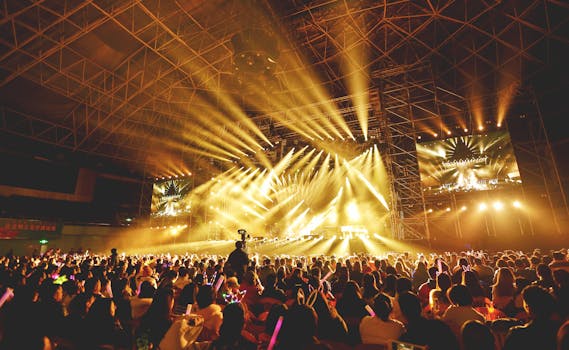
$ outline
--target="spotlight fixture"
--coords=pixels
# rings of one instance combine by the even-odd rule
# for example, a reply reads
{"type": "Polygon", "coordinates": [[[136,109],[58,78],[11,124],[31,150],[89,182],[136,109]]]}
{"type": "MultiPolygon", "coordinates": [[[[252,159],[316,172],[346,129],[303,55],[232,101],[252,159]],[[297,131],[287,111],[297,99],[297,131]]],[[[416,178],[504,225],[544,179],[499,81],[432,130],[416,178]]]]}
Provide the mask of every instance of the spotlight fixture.
{"type": "Polygon", "coordinates": [[[275,70],[279,54],[278,52],[277,43],[271,32],[262,28],[250,28],[234,35],[231,39],[234,52],[233,58],[235,71],[239,74],[250,73],[262,75],[263,74],[271,74],[275,70]]]}

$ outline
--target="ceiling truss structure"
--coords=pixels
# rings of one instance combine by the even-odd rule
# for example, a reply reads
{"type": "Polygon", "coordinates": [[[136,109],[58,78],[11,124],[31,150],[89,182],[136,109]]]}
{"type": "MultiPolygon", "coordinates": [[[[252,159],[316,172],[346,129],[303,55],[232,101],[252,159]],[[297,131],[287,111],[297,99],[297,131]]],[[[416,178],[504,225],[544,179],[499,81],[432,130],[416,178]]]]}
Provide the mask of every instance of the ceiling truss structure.
{"type": "MultiPolygon", "coordinates": [[[[153,146],[158,146],[163,138],[172,139],[172,132],[180,123],[191,122],[186,111],[197,107],[205,100],[215,105],[219,93],[225,93],[239,101],[240,87],[233,75],[231,37],[242,29],[244,17],[238,1],[225,2],[140,0],[42,0],[32,1],[4,0],[0,12],[0,90],[6,94],[2,102],[2,131],[70,150],[96,154],[142,168],[145,161],[155,155],[150,147],[140,147],[141,142],[152,136],[153,146]],[[16,98],[9,91],[27,91],[32,95],[16,98]],[[44,100],[55,95],[60,104],[54,107],[44,100]],[[41,105],[29,107],[27,97],[41,105]]],[[[286,82],[292,74],[304,69],[318,72],[319,81],[332,98],[348,95],[341,57],[349,50],[363,48],[368,58],[361,68],[371,78],[372,71],[429,63],[441,86],[458,95],[493,99],[504,83],[524,83],[544,70],[555,58],[555,49],[568,45],[569,4],[559,0],[507,1],[333,1],[289,1],[270,3],[251,1],[275,19],[271,22],[290,45],[281,49],[305,57],[305,66],[297,67],[281,61],[275,76],[285,87],[274,94],[298,94],[286,82]]],[[[170,147],[182,147],[182,140],[171,140],[170,147]]]]}

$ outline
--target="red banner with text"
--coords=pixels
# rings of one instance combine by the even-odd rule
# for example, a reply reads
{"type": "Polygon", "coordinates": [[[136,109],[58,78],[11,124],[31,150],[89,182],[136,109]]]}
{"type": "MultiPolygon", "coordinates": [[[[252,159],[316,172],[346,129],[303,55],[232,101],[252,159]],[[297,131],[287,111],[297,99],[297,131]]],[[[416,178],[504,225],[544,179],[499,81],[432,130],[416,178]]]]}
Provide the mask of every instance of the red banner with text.
{"type": "Polygon", "coordinates": [[[63,223],[52,221],[24,219],[6,218],[0,218],[0,239],[52,239],[61,236],[63,225],[63,223]]]}

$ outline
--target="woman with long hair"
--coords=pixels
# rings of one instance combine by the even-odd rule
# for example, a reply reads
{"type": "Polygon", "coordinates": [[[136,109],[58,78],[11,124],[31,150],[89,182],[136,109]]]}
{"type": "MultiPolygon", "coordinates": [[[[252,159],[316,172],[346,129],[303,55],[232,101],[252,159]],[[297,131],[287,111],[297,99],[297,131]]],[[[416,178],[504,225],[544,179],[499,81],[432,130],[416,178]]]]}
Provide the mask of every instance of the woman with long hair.
{"type": "Polygon", "coordinates": [[[282,323],[282,327],[279,333],[278,338],[277,350],[320,350],[331,349],[330,347],[320,342],[317,336],[318,320],[315,310],[307,304],[294,304],[286,313],[282,323]]]}
{"type": "Polygon", "coordinates": [[[411,278],[412,280],[413,292],[417,293],[421,285],[429,280],[429,274],[428,272],[426,263],[420,260],[416,262],[416,267],[411,278]]]}
{"type": "Polygon", "coordinates": [[[356,260],[352,265],[350,272],[350,279],[355,281],[360,285],[361,285],[363,276],[362,267],[360,260],[356,260]]]}
{"type": "Polygon", "coordinates": [[[487,294],[481,284],[475,272],[467,270],[462,272],[462,279],[461,284],[468,288],[473,298],[473,307],[485,307],[485,299],[487,298],[487,294]]]}
{"type": "Polygon", "coordinates": [[[496,282],[492,285],[492,289],[491,294],[493,307],[498,309],[502,311],[508,315],[510,309],[515,308],[514,299],[516,291],[515,278],[513,272],[509,268],[505,267],[501,267],[497,272],[496,277],[496,282]]]}
{"type": "Polygon", "coordinates": [[[348,341],[354,344],[360,341],[359,330],[359,323],[364,316],[368,314],[367,310],[365,309],[366,303],[362,297],[360,289],[358,285],[355,281],[350,280],[346,284],[341,297],[337,301],[336,306],[338,313],[342,316],[346,323],[348,328],[348,341]]]}
{"type": "Polygon", "coordinates": [[[450,302],[447,296],[447,291],[451,286],[451,280],[450,276],[446,273],[440,273],[436,278],[436,287],[429,292],[429,303],[424,312],[432,318],[437,319],[441,317],[449,306],[450,306],[450,302]]]}
{"type": "Polygon", "coordinates": [[[403,277],[410,278],[410,274],[404,262],[401,258],[398,258],[396,262],[395,263],[395,269],[398,276],[403,277]]]}
{"type": "Polygon", "coordinates": [[[371,302],[376,295],[381,292],[377,286],[375,276],[371,272],[367,272],[369,273],[364,274],[362,281],[362,296],[366,303],[371,304],[371,302]]]}
{"type": "Polygon", "coordinates": [[[181,315],[186,314],[188,309],[188,305],[193,305],[195,302],[195,296],[197,292],[197,286],[192,281],[183,287],[175,301],[175,304],[173,313],[176,315],[181,315]]]}
{"type": "Polygon", "coordinates": [[[97,349],[102,345],[110,345],[115,349],[129,349],[130,347],[128,335],[120,323],[116,315],[116,306],[112,298],[95,298],[94,302],[91,306],[84,320],[84,342],[81,348],[88,349],[97,349]]]}
{"type": "Polygon", "coordinates": [[[158,346],[164,335],[170,327],[172,323],[171,314],[174,304],[174,292],[172,288],[161,288],[155,292],[151,305],[141,319],[140,324],[136,332],[137,333],[136,338],[137,343],[147,341],[155,346],[158,346]]]}
{"type": "Polygon", "coordinates": [[[223,312],[223,322],[221,325],[219,332],[219,336],[211,345],[209,349],[212,350],[254,350],[258,348],[256,344],[242,335],[245,325],[245,319],[246,311],[243,303],[234,302],[225,306],[223,312]]]}
{"type": "Polygon", "coordinates": [[[319,339],[332,341],[345,342],[348,336],[348,328],[345,321],[334,306],[329,302],[324,291],[322,292],[317,292],[316,298],[312,306],[316,313],[318,321],[317,330],[317,335],[319,339]]]}
{"type": "Polygon", "coordinates": [[[196,297],[196,302],[192,308],[192,313],[196,313],[204,318],[204,326],[201,334],[198,340],[203,341],[210,341],[216,339],[219,334],[219,330],[223,319],[222,310],[221,306],[215,303],[215,292],[213,286],[206,284],[199,286],[199,288],[196,297]]]}

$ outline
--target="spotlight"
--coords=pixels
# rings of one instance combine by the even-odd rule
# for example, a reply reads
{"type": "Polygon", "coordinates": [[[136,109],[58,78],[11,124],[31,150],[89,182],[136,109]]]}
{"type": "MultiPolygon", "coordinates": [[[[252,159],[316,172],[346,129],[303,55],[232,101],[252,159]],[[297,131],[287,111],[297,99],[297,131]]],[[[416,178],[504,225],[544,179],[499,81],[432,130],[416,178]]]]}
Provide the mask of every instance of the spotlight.
{"type": "Polygon", "coordinates": [[[498,201],[497,201],[493,203],[493,207],[498,211],[499,211],[503,210],[504,206],[502,202],[498,201]]]}

